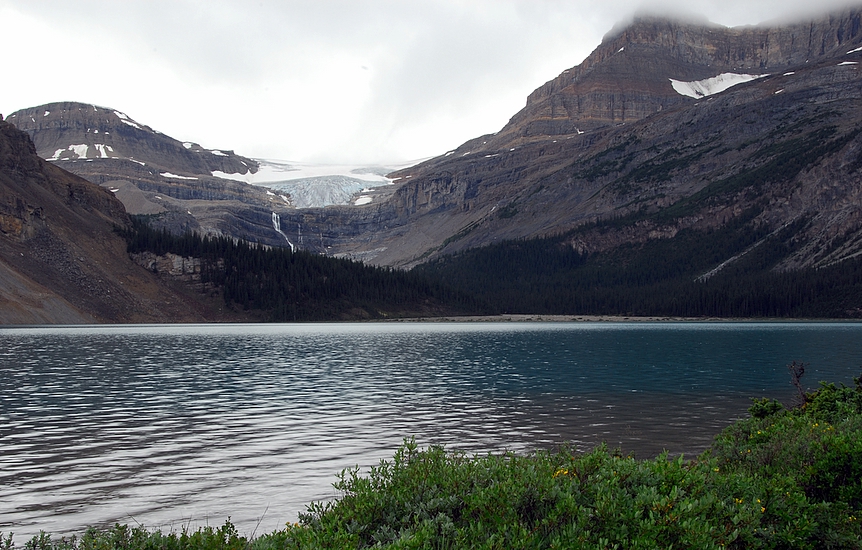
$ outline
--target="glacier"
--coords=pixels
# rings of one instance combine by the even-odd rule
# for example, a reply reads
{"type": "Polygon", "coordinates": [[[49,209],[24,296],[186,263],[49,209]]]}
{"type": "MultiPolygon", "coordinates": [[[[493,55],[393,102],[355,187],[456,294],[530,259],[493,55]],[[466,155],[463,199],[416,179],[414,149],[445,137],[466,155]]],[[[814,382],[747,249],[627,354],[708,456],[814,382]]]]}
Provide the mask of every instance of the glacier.
{"type": "Polygon", "coordinates": [[[354,200],[358,193],[377,187],[393,184],[394,180],[385,176],[398,169],[418,164],[421,160],[383,165],[334,165],[292,162],[268,159],[253,159],[259,164],[257,172],[238,173],[212,172],[214,177],[239,181],[266,188],[281,195],[289,194],[293,205],[297,208],[323,207],[333,205],[364,205],[372,201],[371,197],[362,196],[354,200]]]}

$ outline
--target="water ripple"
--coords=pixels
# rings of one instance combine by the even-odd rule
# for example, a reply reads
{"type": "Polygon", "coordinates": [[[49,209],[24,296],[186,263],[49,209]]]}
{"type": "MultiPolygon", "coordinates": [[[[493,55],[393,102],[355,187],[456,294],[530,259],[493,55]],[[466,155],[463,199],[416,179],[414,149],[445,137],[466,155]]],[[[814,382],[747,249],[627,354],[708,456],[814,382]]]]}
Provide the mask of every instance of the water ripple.
{"type": "Polygon", "coordinates": [[[478,453],[508,449],[520,452],[567,442],[584,451],[602,442],[651,457],[665,449],[690,455],[706,448],[714,434],[746,410],[751,396],[792,397],[784,365],[795,359],[810,363],[810,382],[825,379],[850,382],[862,357],[862,326],[853,324],[431,324],[133,326],[0,329],[0,408],[0,528],[23,538],[41,529],[58,534],[78,533],[87,525],[106,525],[118,521],[166,527],[219,523],[229,516],[246,532],[272,529],[293,520],[309,501],[336,497],[332,484],[338,471],[356,465],[368,467],[389,456],[405,437],[415,436],[421,445],[438,444],[478,453]]]}

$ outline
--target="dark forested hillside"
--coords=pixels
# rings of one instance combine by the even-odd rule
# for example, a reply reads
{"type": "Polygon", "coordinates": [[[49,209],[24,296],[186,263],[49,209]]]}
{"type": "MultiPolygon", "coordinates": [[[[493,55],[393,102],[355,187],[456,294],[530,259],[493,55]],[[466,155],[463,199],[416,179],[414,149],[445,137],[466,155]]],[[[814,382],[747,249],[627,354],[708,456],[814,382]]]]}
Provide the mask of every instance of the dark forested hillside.
{"type": "Polygon", "coordinates": [[[542,314],[616,314],[656,316],[786,317],[862,318],[862,256],[825,267],[778,272],[774,268],[800,245],[792,238],[805,219],[772,233],[751,223],[753,211],[715,230],[682,230],[672,239],[661,239],[619,247],[610,251],[589,254],[577,251],[570,245],[579,231],[608,232],[617,222],[599,223],[558,237],[507,242],[467,251],[418,266],[414,271],[446,280],[452,286],[496,306],[500,312],[542,314]],[[722,258],[733,258],[733,262],[721,263],[722,258]]]}
{"type": "Polygon", "coordinates": [[[152,229],[140,217],[133,221],[132,229],[123,231],[130,255],[148,251],[158,256],[169,254],[200,259],[200,282],[205,289],[221,291],[227,305],[246,310],[257,310],[265,321],[311,321],[479,313],[486,312],[477,301],[460,292],[452,291],[422,274],[366,265],[356,261],[328,257],[305,251],[271,247],[236,240],[230,237],[202,237],[193,233],[177,236],[166,231],[152,229]]]}

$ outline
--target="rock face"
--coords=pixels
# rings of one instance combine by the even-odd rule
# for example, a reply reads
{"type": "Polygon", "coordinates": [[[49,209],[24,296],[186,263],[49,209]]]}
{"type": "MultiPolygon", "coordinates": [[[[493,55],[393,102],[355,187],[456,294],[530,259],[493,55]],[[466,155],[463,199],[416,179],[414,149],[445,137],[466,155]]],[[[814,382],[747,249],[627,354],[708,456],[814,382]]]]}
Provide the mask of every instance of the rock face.
{"type": "Polygon", "coordinates": [[[614,124],[635,122],[653,114],[688,101],[668,85],[670,78],[682,82],[700,81],[725,73],[760,75],[785,71],[791,67],[846,53],[844,46],[860,33],[860,15],[858,11],[846,11],[816,22],[808,22],[777,27],[751,27],[731,29],[713,25],[647,17],[637,19],[628,26],[614,29],[606,35],[601,45],[579,65],[566,71],[530,94],[526,105],[483,149],[520,145],[531,138],[546,136],[566,136],[614,124]]]}
{"type": "Polygon", "coordinates": [[[176,231],[189,229],[209,234],[225,234],[274,245],[283,244],[283,238],[274,230],[270,221],[272,211],[281,212],[290,207],[281,197],[267,193],[265,189],[218,177],[213,174],[244,174],[257,172],[258,162],[229,151],[206,149],[195,143],[180,142],[132,119],[120,111],[88,104],[66,102],[43,105],[10,114],[7,120],[30,135],[40,156],[92,182],[115,191],[129,213],[157,215],[155,222],[176,231]]]}
{"type": "Polygon", "coordinates": [[[497,134],[476,138],[445,155],[390,175],[401,179],[388,201],[354,209],[302,210],[282,217],[282,229],[294,239],[301,232],[303,246],[387,265],[410,266],[434,256],[508,239],[563,233],[584,223],[644,212],[639,222],[582,236],[572,245],[587,252],[657,238],[671,238],[683,228],[714,228],[753,208],[759,212],[755,222],[777,229],[797,220],[799,248],[783,264],[785,268],[822,265],[862,252],[862,204],[860,200],[862,156],[862,9],[852,8],[816,20],[774,27],[723,28],[715,25],[648,18],[614,29],[585,61],[532,92],[525,107],[497,134]]]}
{"type": "Polygon", "coordinates": [[[0,324],[30,324],[114,322],[173,322],[230,319],[202,296],[176,289],[132,261],[126,252],[125,242],[113,229],[127,225],[128,218],[123,206],[112,193],[39,158],[29,136],[0,118],[0,324]]]}

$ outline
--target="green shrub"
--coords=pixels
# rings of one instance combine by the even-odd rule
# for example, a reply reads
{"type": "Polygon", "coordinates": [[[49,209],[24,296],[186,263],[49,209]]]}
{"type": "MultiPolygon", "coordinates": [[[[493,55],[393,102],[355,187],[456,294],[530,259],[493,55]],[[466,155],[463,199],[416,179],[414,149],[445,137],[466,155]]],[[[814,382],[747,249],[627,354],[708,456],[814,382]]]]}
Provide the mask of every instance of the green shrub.
{"type": "Polygon", "coordinates": [[[779,413],[785,410],[784,406],[777,400],[765,398],[752,398],[753,403],[751,407],[749,407],[748,411],[752,417],[762,419],[779,413]]]}
{"type": "MultiPolygon", "coordinates": [[[[185,528],[179,533],[172,532],[165,534],[158,530],[150,531],[141,526],[131,528],[126,525],[117,524],[108,530],[89,529],[80,537],[62,538],[58,541],[53,539],[50,534],[42,532],[23,545],[25,550],[245,550],[250,544],[245,537],[240,536],[236,528],[228,519],[223,526],[217,528],[210,526],[203,527],[194,532],[188,532],[185,528]]],[[[11,532],[0,544],[2,550],[15,550],[11,532]]]]}

